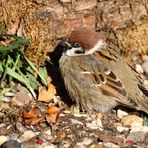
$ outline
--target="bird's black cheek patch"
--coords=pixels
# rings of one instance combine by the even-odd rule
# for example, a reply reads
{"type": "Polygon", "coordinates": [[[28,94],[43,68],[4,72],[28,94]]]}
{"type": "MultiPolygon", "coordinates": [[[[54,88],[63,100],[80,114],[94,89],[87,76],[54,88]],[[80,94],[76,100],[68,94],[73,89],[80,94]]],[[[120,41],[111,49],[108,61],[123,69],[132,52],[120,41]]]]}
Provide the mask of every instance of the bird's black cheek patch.
{"type": "Polygon", "coordinates": [[[77,50],[76,49],[75,54],[83,54],[84,52],[85,51],[77,50]]]}

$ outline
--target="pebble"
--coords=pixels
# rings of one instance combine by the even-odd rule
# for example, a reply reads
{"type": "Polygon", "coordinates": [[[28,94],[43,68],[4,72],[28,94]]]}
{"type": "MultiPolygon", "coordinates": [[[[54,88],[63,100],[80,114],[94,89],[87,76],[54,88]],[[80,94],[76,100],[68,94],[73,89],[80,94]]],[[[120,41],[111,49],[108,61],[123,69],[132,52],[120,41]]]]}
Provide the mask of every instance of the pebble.
{"type": "Polygon", "coordinates": [[[144,80],[144,85],[148,85],[148,80],[144,80]]]}
{"type": "Polygon", "coordinates": [[[8,136],[2,136],[4,135],[0,136],[0,145],[1,145],[10,139],[8,136]]]}
{"type": "Polygon", "coordinates": [[[135,67],[135,68],[137,72],[142,74],[144,71],[141,65],[140,64],[136,64],[135,67]]]}
{"type": "Polygon", "coordinates": [[[137,127],[132,127],[130,132],[127,138],[127,142],[129,140],[136,142],[144,141],[145,139],[145,137],[148,132],[148,126],[135,126],[137,127]]]}
{"type": "Polygon", "coordinates": [[[1,100],[5,102],[10,102],[11,100],[11,98],[9,97],[1,97],[1,100]]]}
{"type": "Polygon", "coordinates": [[[120,133],[124,131],[129,131],[129,128],[121,126],[117,126],[117,131],[121,132],[120,133]]]}
{"type": "Polygon", "coordinates": [[[39,144],[29,141],[25,142],[22,143],[22,148],[57,148],[55,145],[48,142],[44,142],[41,144],[39,144]]]}
{"type": "Polygon", "coordinates": [[[41,134],[40,138],[42,139],[46,139],[44,140],[48,141],[53,139],[53,136],[51,134],[51,130],[49,128],[48,130],[41,134]]]}
{"type": "Polygon", "coordinates": [[[1,145],[1,148],[21,148],[21,143],[15,140],[9,140],[11,141],[7,141],[1,145]]]}
{"type": "Polygon", "coordinates": [[[87,137],[85,137],[84,139],[83,137],[83,142],[81,142],[85,145],[90,145],[93,141],[93,140],[87,137]]]}
{"type": "Polygon", "coordinates": [[[21,122],[17,122],[16,124],[16,128],[20,133],[24,133],[26,129],[22,123],[21,122]]]}
{"type": "Polygon", "coordinates": [[[119,148],[121,147],[112,143],[105,143],[104,146],[106,148],[119,148]]]}
{"type": "Polygon", "coordinates": [[[121,119],[125,116],[129,115],[128,114],[128,113],[120,109],[118,109],[117,112],[117,116],[121,119]]]}
{"type": "Polygon", "coordinates": [[[82,122],[75,119],[71,119],[72,124],[78,124],[83,125],[83,123],[82,122]]]}
{"type": "Polygon", "coordinates": [[[17,133],[13,133],[9,134],[10,139],[13,140],[18,140],[18,138],[19,134],[17,133]]]}
{"type": "Polygon", "coordinates": [[[15,96],[15,94],[11,92],[8,92],[4,95],[7,97],[11,97],[15,96]]]}
{"type": "Polygon", "coordinates": [[[70,0],[60,0],[61,3],[70,3],[72,1],[70,0]]]}
{"type": "Polygon", "coordinates": [[[142,126],[143,124],[143,119],[141,117],[134,115],[129,115],[124,117],[123,117],[121,121],[121,122],[123,125],[124,126],[142,126]]]}
{"type": "Polygon", "coordinates": [[[95,120],[90,123],[86,123],[86,127],[92,129],[98,129],[102,130],[102,121],[100,119],[96,119],[98,120],[95,120]]]}
{"type": "Polygon", "coordinates": [[[30,96],[26,93],[22,92],[18,92],[12,99],[11,101],[13,105],[22,107],[23,106],[29,104],[31,100],[30,96]]]}
{"type": "Polygon", "coordinates": [[[83,143],[79,142],[77,142],[75,146],[75,148],[86,148],[86,147],[83,143]]]}
{"type": "Polygon", "coordinates": [[[45,131],[45,134],[50,135],[51,135],[51,129],[49,129],[45,131]]]}
{"type": "Polygon", "coordinates": [[[148,126],[135,126],[137,127],[132,127],[130,132],[134,132],[143,131],[144,133],[148,133],[148,126]]]}
{"type": "Polygon", "coordinates": [[[40,133],[36,133],[30,130],[26,130],[20,138],[20,141],[23,142],[27,141],[31,139],[40,133]]]}

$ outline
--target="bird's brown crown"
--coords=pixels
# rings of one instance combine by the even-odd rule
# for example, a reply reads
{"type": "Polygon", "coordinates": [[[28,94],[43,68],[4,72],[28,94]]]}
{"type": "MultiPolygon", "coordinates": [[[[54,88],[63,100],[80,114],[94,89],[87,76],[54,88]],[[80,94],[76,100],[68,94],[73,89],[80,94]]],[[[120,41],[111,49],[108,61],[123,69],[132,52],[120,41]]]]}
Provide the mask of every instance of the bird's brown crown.
{"type": "Polygon", "coordinates": [[[82,48],[86,49],[90,49],[94,47],[101,39],[100,35],[96,32],[83,27],[79,28],[77,28],[71,32],[71,34],[68,39],[68,41],[74,43],[78,43],[80,44],[82,48]]]}

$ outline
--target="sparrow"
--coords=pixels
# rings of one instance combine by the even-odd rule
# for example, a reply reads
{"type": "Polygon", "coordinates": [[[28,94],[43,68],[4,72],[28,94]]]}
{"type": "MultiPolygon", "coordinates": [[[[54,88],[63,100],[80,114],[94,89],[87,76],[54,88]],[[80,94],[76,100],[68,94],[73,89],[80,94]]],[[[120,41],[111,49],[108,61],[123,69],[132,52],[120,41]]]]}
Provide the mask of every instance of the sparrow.
{"type": "Polygon", "coordinates": [[[59,61],[60,69],[62,77],[63,77],[66,88],[70,96],[75,102],[77,106],[88,112],[94,111],[103,113],[107,112],[115,107],[119,105],[124,106],[138,110],[148,113],[148,91],[145,87],[137,72],[128,64],[126,62],[121,56],[114,48],[113,46],[107,44],[101,36],[100,34],[92,30],[86,29],[88,28],[77,28],[71,32],[67,39],[60,44],[63,51],[62,55],[59,61]]]}

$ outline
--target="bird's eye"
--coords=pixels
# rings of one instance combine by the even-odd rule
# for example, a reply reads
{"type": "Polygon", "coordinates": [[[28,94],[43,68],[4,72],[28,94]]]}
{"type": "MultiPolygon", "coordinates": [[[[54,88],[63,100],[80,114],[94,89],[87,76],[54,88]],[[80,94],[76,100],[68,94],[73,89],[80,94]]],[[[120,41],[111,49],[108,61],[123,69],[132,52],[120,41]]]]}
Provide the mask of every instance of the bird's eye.
{"type": "Polygon", "coordinates": [[[80,44],[78,43],[74,43],[73,47],[74,46],[76,48],[80,47],[80,44]]]}

